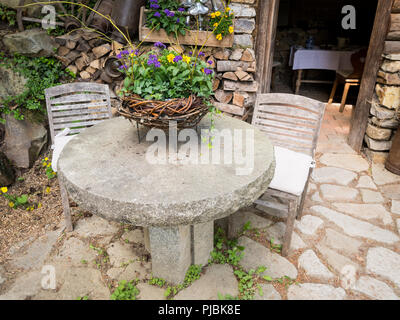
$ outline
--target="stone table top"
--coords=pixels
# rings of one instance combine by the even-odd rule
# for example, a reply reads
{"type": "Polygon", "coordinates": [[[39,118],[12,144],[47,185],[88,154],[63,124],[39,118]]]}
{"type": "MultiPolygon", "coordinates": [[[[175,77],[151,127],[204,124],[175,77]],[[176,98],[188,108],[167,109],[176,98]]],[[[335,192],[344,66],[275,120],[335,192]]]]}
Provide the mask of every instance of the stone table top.
{"type": "MultiPolygon", "coordinates": [[[[252,154],[246,149],[254,143],[254,167],[249,174],[237,175],[237,169],[244,168],[246,164],[236,164],[234,155],[232,164],[224,164],[222,151],[220,164],[185,164],[181,162],[164,164],[151,164],[145,156],[150,146],[154,147],[154,142],[144,141],[138,142],[137,128],[124,118],[114,118],[87,129],[78,135],[66,145],[58,160],[58,175],[66,187],[70,196],[82,208],[107,219],[146,227],[155,226],[172,226],[202,223],[225,217],[254,202],[267,188],[274,174],[275,164],[273,147],[265,134],[245,122],[225,116],[216,116],[215,121],[215,130],[224,130],[234,136],[234,129],[244,130],[241,141],[243,142],[243,154],[252,154]],[[248,143],[246,137],[251,137],[248,143]],[[254,133],[252,138],[250,133],[254,133]]],[[[210,128],[210,118],[206,116],[199,125],[199,129],[210,128]]],[[[205,144],[200,137],[199,142],[189,141],[185,146],[192,146],[205,144]]],[[[233,154],[238,154],[238,144],[236,140],[233,144],[233,154]]],[[[216,151],[217,145],[215,141],[212,149],[206,148],[204,150],[216,151]]],[[[142,135],[148,130],[139,129],[142,135]]],[[[226,144],[221,143],[221,150],[226,144]]],[[[199,157],[204,156],[204,152],[199,157]]]]}

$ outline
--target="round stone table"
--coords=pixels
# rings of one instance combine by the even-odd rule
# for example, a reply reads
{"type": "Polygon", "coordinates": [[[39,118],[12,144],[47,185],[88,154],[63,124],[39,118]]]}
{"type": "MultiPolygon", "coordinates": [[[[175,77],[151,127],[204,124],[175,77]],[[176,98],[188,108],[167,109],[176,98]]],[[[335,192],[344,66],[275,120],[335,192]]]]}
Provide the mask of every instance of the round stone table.
{"type": "MultiPolygon", "coordinates": [[[[149,136],[142,138],[139,144],[137,127],[122,117],[105,121],[82,132],[68,143],[61,154],[58,163],[58,174],[72,199],[82,208],[106,219],[144,227],[147,246],[151,253],[153,276],[165,279],[172,283],[181,283],[189,266],[193,264],[206,264],[213,249],[213,220],[225,218],[243,207],[251,205],[268,187],[274,173],[275,165],[273,147],[266,135],[245,122],[225,116],[215,116],[215,129],[225,137],[218,140],[216,133],[211,150],[198,133],[210,127],[210,119],[207,115],[196,130],[187,130],[179,133],[179,144],[173,130],[166,136],[148,141],[149,136]],[[164,159],[161,147],[163,140],[172,141],[166,150],[164,159]],[[177,160],[177,150],[185,156],[177,160]],[[185,133],[192,138],[180,137],[185,133]],[[216,155],[220,152],[220,162],[216,155]],[[225,158],[223,151],[230,156],[225,158]]],[[[141,128],[138,133],[144,137],[146,133],[159,134],[163,132],[141,128]]]]}

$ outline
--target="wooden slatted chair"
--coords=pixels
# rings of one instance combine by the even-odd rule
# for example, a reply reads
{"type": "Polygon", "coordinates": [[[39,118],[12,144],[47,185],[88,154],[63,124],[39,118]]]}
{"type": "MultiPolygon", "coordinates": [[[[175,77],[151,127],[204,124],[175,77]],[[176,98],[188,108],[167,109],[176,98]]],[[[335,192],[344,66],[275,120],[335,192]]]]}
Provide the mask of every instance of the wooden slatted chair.
{"type": "Polygon", "coordinates": [[[295,219],[301,217],[310,177],[313,171],[315,150],[325,110],[325,103],[298,95],[273,93],[271,94],[258,94],[252,124],[268,135],[275,148],[276,168],[274,177],[266,193],[254,203],[268,208],[280,210],[284,208],[288,213],[282,251],[285,257],[289,251],[295,219]],[[287,206],[270,200],[265,199],[269,197],[277,198],[287,202],[287,206]]]}
{"type": "MultiPolygon", "coordinates": [[[[81,82],[62,85],[46,89],[45,92],[50,131],[52,144],[52,148],[54,149],[52,163],[53,168],[56,172],[58,156],[67,142],[75,135],[81,132],[87,128],[112,117],[110,97],[109,89],[108,85],[81,82]],[[66,136],[62,136],[65,131],[66,136]]],[[[73,230],[68,195],[65,187],[59,178],[60,188],[64,212],[66,228],[68,232],[73,230]]]]}

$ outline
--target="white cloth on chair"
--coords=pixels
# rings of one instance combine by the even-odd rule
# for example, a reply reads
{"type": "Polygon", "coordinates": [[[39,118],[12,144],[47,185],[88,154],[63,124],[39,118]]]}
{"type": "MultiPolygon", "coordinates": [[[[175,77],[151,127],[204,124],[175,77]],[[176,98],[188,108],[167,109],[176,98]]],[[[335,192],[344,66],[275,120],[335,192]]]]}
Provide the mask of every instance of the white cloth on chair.
{"type": "Polygon", "coordinates": [[[52,168],[54,172],[57,172],[57,165],[58,159],[61,153],[65,146],[69,141],[75,137],[75,135],[73,136],[68,136],[71,130],[68,127],[61,132],[55,136],[54,141],[55,139],[54,143],[51,148],[53,149],[52,160],[52,168]]]}
{"type": "Polygon", "coordinates": [[[314,161],[311,156],[280,147],[275,147],[275,151],[276,165],[275,174],[269,188],[289,193],[298,196],[302,194],[309,175],[309,169],[314,166],[314,161]]]}

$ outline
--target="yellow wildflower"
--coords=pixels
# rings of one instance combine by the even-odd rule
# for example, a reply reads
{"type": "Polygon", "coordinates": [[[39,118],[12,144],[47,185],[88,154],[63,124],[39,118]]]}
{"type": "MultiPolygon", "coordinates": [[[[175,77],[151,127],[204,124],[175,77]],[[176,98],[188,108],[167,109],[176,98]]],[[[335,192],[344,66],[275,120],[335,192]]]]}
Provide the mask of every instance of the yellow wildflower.
{"type": "Polygon", "coordinates": [[[226,7],[225,11],[228,12],[232,9],[230,7],[226,7]]]}
{"type": "Polygon", "coordinates": [[[44,160],[47,161],[50,159],[46,157],[44,160]]]}
{"type": "Polygon", "coordinates": [[[232,26],[229,27],[229,32],[232,33],[234,32],[234,27],[232,26]]]}
{"type": "Polygon", "coordinates": [[[216,16],[217,15],[213,12],[212,14],[211,12],[211,18],[213,18],[213,20],[216,16]]]}
{"type": "Polygon", "coordinates": [[[217,26],[218,28],[218,25],[220,24],[216,23],[212,26],[216,28],[217,26]]]}
{"type": "Polygon", "coordinates": [[[215,16],[218,17],[222,14],[220,13],[222,12],[218,11],[216,13],[215,11],[215,16]]]}
{"type": "Polygon", "coordinates": [[[184,62],[187,62],[185,63],[189,64],[191,60],[189,56],[183,55],[182,57],[184,62]]]}
{"type": "Polygon", "coordinates": [[[217,40],[221,41],[222,39],[222,35],[220,34],[219,33],[216,37],[217,40]]]}
{"type": "Polygon", "coordinates": [[[50,187],[47,187],[46,189],[46,193],[50,193],[50,187]]]}
{"type": "Polygon", "coordinates": [[[8,188],[7,187],[3,187],[0,189],[2,192],[3,193],[7,193],[8,192],[8,188]]]}
{"type": "Polygon", "coordinates": [[[171,63],[175,62],[173,61],[175,57],[175,55],[171,53],[167,56],[167,60],[171,63]]]}
{"type": "Polygon", "coordinates": [[[14,203],[10,201],[9,203],[9,207],[12,208],[14,208],[15,204],[14,203]]]}
{"type": "Polygon", "coordinates": [[[42,203],[41,205],[40,201],[37,207],[38,209],[42,207],[42,203]]]}
{"type": "Polygon", "coordinates": [[[47,166],[47,162],[43,162],[43,167],[46,167],[47,166]]]}
{"type": "Polygon", "coordinates": [[[49,163],[48,162],[47,167],[51,167],[51,163],[49,163]]]}

